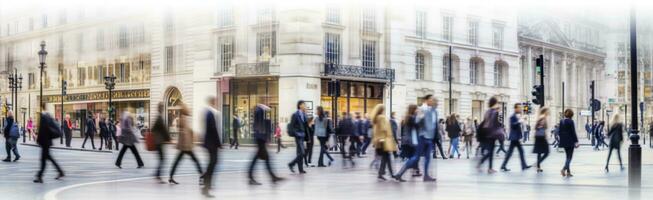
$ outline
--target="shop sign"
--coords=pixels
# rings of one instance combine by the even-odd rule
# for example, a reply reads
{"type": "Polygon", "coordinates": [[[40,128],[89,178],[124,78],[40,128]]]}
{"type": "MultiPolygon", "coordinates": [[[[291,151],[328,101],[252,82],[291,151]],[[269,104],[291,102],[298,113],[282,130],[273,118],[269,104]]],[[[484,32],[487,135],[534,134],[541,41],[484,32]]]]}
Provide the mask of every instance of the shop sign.
{"type": "MultiPolygon", "coordinates": [[[[86,101],[109,100],[109,91],[103,91],[101,92],[82,93],[74,94],[68,94],[64,97],[64,101],[69,102],[86,101]]],[[[124,90],[112,91],[112,99],[129,99],[146,98],[150,98],[150,93],[149,89],[142,89],[140,90],[124,90]]],[[[61,103],[61,95],[45,95],[44,98],[44,102],[49,103],[61,103]]]]}

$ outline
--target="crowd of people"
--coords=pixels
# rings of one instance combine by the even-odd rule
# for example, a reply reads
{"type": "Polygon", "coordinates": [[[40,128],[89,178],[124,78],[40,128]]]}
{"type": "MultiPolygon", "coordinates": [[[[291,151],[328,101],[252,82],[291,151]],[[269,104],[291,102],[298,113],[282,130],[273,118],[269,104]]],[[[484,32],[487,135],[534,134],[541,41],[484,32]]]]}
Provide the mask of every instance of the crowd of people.
{"type": "MultiPolygon", "coordinates": [[[[459,114],[442,115],[438,109],[438,100],[433,94],[422,97],[421,105],[409,104],[402,119],[397,119],[394,111],[388,115],[384,104],[377,104],[369,114],[343,112],[338,121],[331,118],[330,113],[320,106],[314,116],[308,114],[306,102],[299,100],[283,134],[280,123],[269,120],[270,107],[261,103],[255,106],[250,126],[256,146],[248,171],[248,184],[261,185],[252,174],[258,160],[263,160],[273,183],[285,180],[273,171],[267,145],[276,143],[278,152],[284,147],[280,139],[284,133],[293,138],[296,155],[287,165],[292,173],[306,174],[310,167],[330,167],[335,160],[331,153],[340,152],[342,167],[355,166],[357,158],[367,156],[368,148],[373,149],[374,160],[370,165],[378,168],[377,179],[381,181],[394,180],[404,182],[403,175],[410,169],[413,177],[421,177],[424,182],[436,182],[435,173],[429,172],[431,163],[439,154],[442,159],[459,159],[463,156],[469,160],[471,155],[479,156],[477,168],[480,172],[497,173],[492,164],[496,153],[505,152],[505,157],[499,169],[505,172],[512,170],[507,167],[515,149],[519,154],[521,169],[526,170],[532,167],[526,160],[523,143],[529,136],[530,126],[525,124],[526,119],[521,103],[514,104],[514,111],[505,125],[502,121],[499,101],[494,96],[488,100],[488,109],[481,120],[469,118],[463,120],[459,114]],[[398,171],[393,171],[392,158],[404,161],[398,171]],[[315,166],[313,157],[315,145],[319,149],[315,166]],[[445,153],[443,143],[448,139],[449,144],[445,153]],[[504,140],[509,142],[507,150],[503,147],[504,140]],[[487,164],[487,170],[480,169],[487,164]]],[[[163,104],[158,105],[158,113],[152,129],[145,141],[148,150],[157,152],[158,164],[153,177],[160,183],[166,183],[161,177],[166,157],[164,145],[174,143],[178,152],[169,172],[168,184],[180,184],[174,178],[177,167],[184,156],[189,156],[195,164],[203,194],[209,197],[214,173],[218,160],[218,150],[222,148],[222,114],[217,110],[215,97],[210,97],[200,116],[202,130],[195,131],[190,127],[191,113],[186,105],[179,105],[180,115],[175,127],[178,133],[175,142],[163,118],[163,104]],[[202,145],[210,156],[206,167],[202,166],[194,151],[196,138],[196,133],[203,135],[202,145]]],[[[543,172],[542,163],[549,155],[551,146],[564,150],[566,158],[560,172],[563,177],[572,177],[571,163],[575,149],[580,146],[573,119],[574,113],[571,109],[565,110],[563,118],[552,127],[549,135],[550,110],[545,107],[539,109],[534,129],[534,141],[532,151],[536,156],[537,173],[543,172]],[[553,137],[554,143],[548,142],[553,137]]],[[[121,169],[124,155],[128,149],[134,154],[138,168],[145,166],[137,148],[139,132],[130,113],[126,112],[115,123],[105,117],[88,115],[83,148],[89,138],[94,149],[93,136],[99,132],[101,139],[98,149],[106,148],[120,150],[114,165],[121,169]]],[[[34,136],[42,148],[40,169],[33,182],[41,184],[46,161],[50,161],[59,173],[56,180],[66,176],[50,153],[53,139],[62,137],[66,138],[66,146],[70,146],[71,125],[69,115],[59,124],[43,106],[37,130],[34,136]]],[[[16,162],[21,158],[16,144],[21,133],[10,111],[4,123],[3,132],[7,154],[5,162],[16,162]]],[[[620,114],[615,114],[608,130],[609,148],[605,171],[609,171],[608,164],[615,149],[622,170],[620,147],[624,139],[624,127],[620,114]]],[[[238,131],[234,131],[229,143],[231,148],[239,148],[238,131]]],[[[242,119],[235,117],[233,121],[234,129],[238,130],[243,124],[242,119]]],[[[600,129],[605,123],[599,123],[594,130],[600,129]]],[[[597,139],[597,146],[602,141],[597,139]]]]}

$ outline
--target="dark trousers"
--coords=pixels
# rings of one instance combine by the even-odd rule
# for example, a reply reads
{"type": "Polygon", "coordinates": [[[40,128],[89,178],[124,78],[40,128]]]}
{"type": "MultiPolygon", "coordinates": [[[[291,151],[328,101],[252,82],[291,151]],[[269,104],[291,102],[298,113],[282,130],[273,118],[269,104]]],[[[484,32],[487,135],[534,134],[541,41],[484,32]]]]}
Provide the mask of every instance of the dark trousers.
{"type": "Polygon", "coordinates": [[[537,168],[541,168],[541,164],[545,158],[547,158],[549,154],[548,152],[544,153],[537,153],[537,168]]]}
{"type": "Polygon", "coordinates": [[[253,176],[255,166],[257,161],[260,159],[265,161],[266,168],[268,172],[268,173],[273,179],[277,178],[277,177],[272,170],[271,163],[268,151],[267,152],[266,142],[265,140],[257,139],[256,138],[257,150],[251,162],[249,167],[248,176],[250,180],[254,180],[254,174],[253,176]]]}
{"type": "Polygon", "coordinates": [[[608,168],[609,163],[611,155],[613,150],[616,150],[617,151],[617,155],[619,160],[619,163],[622,169],[623,167],[621,156],[620,149],[619,147],[611,147],[609,151],[607,159],[605,168],[608,168]]]}
{"type": "Polygon", "coordinates": [[[123,145],[122,149],[120,151],[117,159],[115,165],[120,166],[121,166],[123,157],[127,149],[131,150],[131,151],[134,155],[137,162],[138,166],[142,166],[144,165],[142,160],[138,152],[137,148],[133,145],[123,145]]]}
{"type": "Polygon", "coordinates": [[[115,141],[115,149],[118,150],[119,150],[119,143],[117,139],[117,137],[115,133],[112,133],[111,138],[112,136],[114,143],[115,141]]]}
{"type": "Polygon", "coordinates": [[[60,175],[63,175],[64,173],[63,171],[57,163],[52,157],[50,154],[50,146],[42,146],[41,149],[40,168],[40,169],[37,174],[37,178],[41,178],[44,172],[46,166],[46,162],[47,160],[51,161],[54,166],[60,175]]]}
{"type": "Polygon", "coordinates": [[[518,151],[519,151],[521,163],[521,167],[524,168],[525,168],[529,165],[526,164],[524,152],[521,142],[518,140],[513,140],[515,141],[510,141],[510,145],[506,154],[506,156],[503,163],[501,167],[502,169],[506,168],[506,166],[511,157],[513,152],[516,147],[518,151]]]}
{"type": "Polygon", "coordinates": [[[238,137],[238,131],[234,131],[233,134],[232,139],[230,144],[230,148],[236,147],[234,148],[237,149],[238,149],[239,144],[238,137]]]}
{"type": "MultiPolygon", "coordinates": [[[[349,136],[336,136],[338,140],[338,143],[340,147],[340,154],[341,152],[343,163],[342,161],[343,166],[346,164],[345,161],[348,160],[354,165],[355,164],[353,160],[353,155],[350,150],[349,155],[346,151],[347,147],[346,149],[347,138],[353,138],[349,136]]],[[[351,145],[353,146],[354,144],[352,141],[351,145]]]]}
{"type": "Polygon", "coordinates": [[[470,139],[466,139],[465,142],[465,150],[467,158],[469,159],[470,155],[470,154],[472,150],[473,141],[470,139]]]}
{"type": "Polygon", "coordinates": [[[304,145],[304,138],[302,137],[295,137],[296,152],[296,156],[289,164],[291,168],[295,166],[293,165],[298,165],[299,170],[300,172],[304,172],[303,166],[304,152],[305,152],[304,145]]]}
{"type": "Polygon", "coordinates": [[[195,163],[197,170],[199,174],[203,174],[201,166],[197,158],[193,152],[191,151],[180,151],[177,155],[177,156],[171,169],[170,174],[170,179],[172,179],[176,171],[178,165],[184,155],[189,155],[194,163],[195,163]]]}
{"type": "Polygon", "coordinates": [[[481,152],[482,150],[482,155],[483,155],[477,166],[479,168],[487,159],[489,166],[488,164],[488,169],[492,169],[493,163],[494,151],[495,145],[495,141],[493,140],[491,141],[486,141],[482,143],[481,142],[482,147],[481,152]]]}
{"type": "Polygon", "coordinates": [[[364,155],[366,154],[367,149],[369,146],[371,142],[371,138],[366,136],[365,136],[361,144],[360,149],[360,153],[364,155]]]}
{"type": "Polygon", "coordinates": [[[157,150],[158,157],[157,157],[159,162],[155,173],[155,177],[160,177],[164,163],[165,159],[165,153],[163,145],[157,145],[156,148],[156,152],[157,150]]]}
{"type": "Polygon", "coordinates": [[[390,158],[390,152],[383,151],[382,149],[377,149],[377,156],[380,156],[381,158],[381,162],[378,173],[378,176],[382,176],[385,175],[385,170],[387,166],[387,168],[389,173],[392,177],[394,174],[392,168],[392,164],[390,158]]]}
{"type": "Polygon", "coordinates": [[[564,164],[563,170],[571,171],[570,170],[570,164],[573,157],[574,148],[573,146],[571,147],[564,147],[564,149],[566,157],[565,166],[564,164]]]}
{"type": "MultiPolygon", "coordinates": [[[[441,155],[443,159],[447,157],[444,155],[443,146],[441,140],[442,139],[435,139],[434,142],[434,144],[436,148],[435,150],[440,152],[440,156],[441,155]]],[[[433,158],[437,158],[437,152],[434,151],[433,156],[433,158]]],[[[427,155],[425,156],[430,156],[428,155],[427,155]]]]}
{"type": "Polygon", "coordinates": [[[280,137],[278,138],[276,138],[277,148],[277,152],[278,154],[281,150],[281,148],[285,148],[285,147],[282,143],[282,141],[280,137]]]}
{"type": "Polygon", "coordinates": [[[65,142],[66,147],[71,147],[72,133],[72,131],[70,130],[68,130],[64,132],[65,142]]]}
{"type": "Polygon", "coordinates": [[[499,140],[499,147],[496,152],[497,156],[499,152],[507,153],[506,149],[505,151],[504,141],[506,140],[499,140]]]}
{"type": "Polygon", "coordinates": [[[100,138],[99,149],[100,150],[102,150],[104,146],[105,148],[107,145],[105,144],[109,142],[105,139],[107,139],[104,135],[100,135],[99,138],[100,138]]]}
{"type": "Polygon", "coordinates": [[[309,163],[312,163],[312,156],[313,152],[314,140],[313,138],[309,138],[306,144],[305,154],[304,161],[307,166],[309,163]]]}
{"type": "Polygon", "coordinates": [[[328,138],[329,137],[318,137],[318,138],[320,145],[320,150],[318,160],[318,166],[324,166],[324,163],[323,160],[325,154],[329,160],[332,161],[334,160],[330,154],[329,154],[327,146],[328,138]]]}
{"type": "Polygon", "coordinates": [[[86,133],[85,138],[83,142],[82,147],[83,149],[87,141],[87,138],[88,140],[90,136],[90,141],[93,149],[95,149],[94,140],[94,134],[87,134],[86,133]]]}
{"type": "Polygon", "coordinates": [[[20,156],[17,149],[17,142],[18,138],[6,138],[5,147],[7,155],[7,160],[11,160],[11,154],[13,151],[13,153],[16,158],[20,157],[20,156]]]}
{"type": "Polygon", "coordinates": [[[204,180],[204,185],[205,189],[211,188],[212,183],[213,181],[213,177],[216,165],[217,165],[218,153],[218,149],[217,147],[215,148],[207,148],[209,155],[209,163],[204,174],[202,176],[204,180]]]}
{"type": "Polygon", "coordinates": [[[351,157],[355,156],[355,155],[360,157],[360,148],[358,147],[361,147],[362,141],[360,141],[360,138],[356,136],[352,136],[349,138],[350,142],[349,153],[351,157]]]}

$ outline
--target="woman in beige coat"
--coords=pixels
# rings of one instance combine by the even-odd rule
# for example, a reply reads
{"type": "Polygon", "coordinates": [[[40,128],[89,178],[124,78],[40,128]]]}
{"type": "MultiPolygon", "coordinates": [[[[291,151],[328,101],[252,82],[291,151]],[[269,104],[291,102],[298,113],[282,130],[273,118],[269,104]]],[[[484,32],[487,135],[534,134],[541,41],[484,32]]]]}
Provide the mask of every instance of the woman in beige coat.
{"type": "Polygon", "coordinates": [[[391,153],[397,151],[397,146],[394,139],[390,123],[388,119],[385,115],[385,106],[382,104],[377,104],[374,109],[371,116],[373,125],[373,136],[372,140],[376,150],[377,155],[381,157],[381,163],[378,174],[378,180],[383,181],[387,180],[384,177],[385,172],[385,168],[387,167],[390,175],[393,176],[393,172],[391,163],[390,158],[391,153]]]}
{"type": "MultiPolygon", "coordinates": [[[[185,154],[189,155],[196,165],[199,175],[203,174],[201,166],[198,160],[193,151],[194,143],[194,138],[193,131],[188,123],[190,112],[186,106],[182,104],[181,113],[181,118],[179,119],[178,126],[179,133],[178,134],[177,148],[179,152],[173,165],[170,173],[170,177],[168,182],[172,184],[180,184],[173,179],[177,167],[182,158],[185,154]]],[[[202,182],[200,179],[200,183],[202,182]]]]}

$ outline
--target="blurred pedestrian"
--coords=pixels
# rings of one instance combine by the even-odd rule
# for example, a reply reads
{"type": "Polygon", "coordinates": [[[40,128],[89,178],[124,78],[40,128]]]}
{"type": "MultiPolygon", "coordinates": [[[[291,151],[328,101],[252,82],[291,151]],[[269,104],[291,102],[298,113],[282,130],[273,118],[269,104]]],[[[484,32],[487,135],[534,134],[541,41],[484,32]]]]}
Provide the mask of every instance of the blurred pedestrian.
{"type": "Polygon", "coordinates": [[[361,141],[362,141],[359,154],[360,153],[362,155],[366,155],[367,150],[370,144],[371,144],[372,136],[373,133],[371,131],[373,127],[369,116],[369,113],[367,113],[363,115],[362,120],[362,124],[361,141]]]}
{"type": "Polygon", "coordinates": [[[385,173],[385,169],[387,168],[389,173],[392,178],[394,178],[394,174],[392,168],[391,158],[390,157],[391,153],[397,150],[397,146],[393,137],[392,131],[389,119],[385,115],[385,106],[382,104],[377,104],[374,108],[372,112],[370,121],[373,126],[373,136],[371,141],[373,144],[377,154],[381,159],[377,179],[383,181],[388,180],[384,177],[385,173]]]}
{"type": "Polygon", "coordinates": [[[254,138],[257,145],[257,150],[250,164],[248,173],[249,183],[251,185],[260,185],[262,184],[256,181],[253,174],[256,163],[259,159],[265,161],[266,168],[271,178],[273,183],[283,180],[283,178],[276,176],[272,170],[270,158],[266,145],[270,137],[271,127],[271,120],[266,118],[266,113],[270,111],[270,109],[267,105],[259,104],[255,107],[254,114],[254,119],[253,126],[254,138]]]}
{"type": "MultiPolygon", "coordinates": [[[[428,182],[433,182],[437,180],[429,175],[430,164],[434,146],[434,141],[438,141],[437,140],[439,136],[438,129],[440,128],[440,124],[438,124],[438,110],[437,112],[438,101],[433,95],[429,94],[423,98],[423,105],[419,108],[420,110],[418,117],[418,123],[420,124],[419,133],[419,144],[418,151],[420,155],[424,155],[423,181],[428,182]]],[[[442,155],[445,159],[444,155],[442,155]]]]}
{"type": "Polygon", "coordinates": [[[294,173],[294,166],[297,165],[299,170],[299,174],[305,174],[306,172],[303,167],[303,162],[305,150],[304,143],[304,139],[307,135],[308,127],[308,119],[306,115],[306,108],[305,101],[299,100],[297,104],[297,111],[292,114],[288,132],[295,140],[296,150],[296,156],[288,165],[290,171],[294,173]]]}
{"type": "Polygon", "coordinates": [[[354,140],[357,139],[355,135],[356,130],[356,126],[354,121],[352,118],[350,113],[343,112],[341,121],[337,125],[336,131],[336,135],[340,148],[340,152],[342,156],[342,164],[344,168],[346,164],[346,160],[350,162],[353,167],[356,163],[352,160],[355,155],[355,152],[353,152],[354,147],[356,144],[354,140]],[[347,147],[347,140],[350,144],[348,149],[347,147]],[[346,151],[349,150],[349,152],[346,151]]]}
{"type": "Polygon", "coordinates": [[[284,149],[287,148],[283,145],[281,137],[282,137],[281,130],[281,126],[280,128],[279,122],[276,122],[275,124],[274,137],[277,144],[277,153],[279,153],[283,147],[284,149]]]}
{"type": "Polygon", "coordinates": [[[88,118],[86,121],[86,126],[85,137],[81,147],[83,149],[85,148],[85,144],[90,137],[90,141],[93,149],[95,150],[94,139],[94,137],[97,131],[95,124],[95,120],[93,115],[89,113],[88,118]]]}
{"type": "Polygon", "coordinates": [[[624,126],[621,117],[622,116],[618,113],[617,113],[613,115],[612,123],[613,122],[608,131],[608,136],[610,139],[610,146],[608,156],[606,161],[605,170],[607,172],[609,172],[609,164],[611,155],[614,149],[617,151],[617,155],[619,160],[620,168],[622,171],[624,168],[622,162],[620,150],[621,144],[623,141],[624,126]]]}
{"type": "MultiPolygon", "coordinates": [[[[502,165],[500,170],[506,172],[511,170],[507,168],[507,164],[511,157],[516,147],[517,151],[518,150],[521,163],[521,169],[524,170],[531,168],[531,166],[526,164],[525,156],[521,141],[523,138],[523,133],[524,133],[522,129],[523,125],[523,121],[522,120],[521,115],[523,111],[521,103],[514,103],[514,112],[509,120],[510,125],[509,128],[510,128],[508,140],[510,141],[510,144],[502,165]]],[[[548,149],[548,143],[547,146],[548,149]]]]}
{"type": "Polygon", "coordinates": [[[316,118],[312,116],[308,116],[307,128],[305,140],[306,143],[304,157],[304,164],[308,167],[313,167],[316,166],[312,164],[312,158],[314,142],[314,118],[316,118]]]}
{"type": "Polygon", "coordinates": [[[36,135],[34,131],[34,126],[32,117],[29,117],[26,127],[30,141],[32,140],[36,141],[36,135]]]}
{"type": "Polygon", "coordinates": [[[480,170],[481,165],[486,161],[488,161],[488,168],[487,173],[491,174],[496,172],[493,168],[493,162],[495,143],[497,140],[501,140],[505,135],[502,123],[499,120],[499,111],[500,107],[498,103],[498,99],[495,97],[491,97],[488,101],[488,109],[485,114],[483,120],[480,125],[480,130],[477,134],[477,138],[483,147],[482,146],[483,155],[478,164],[476,168],[480,170]]]}
{"type": "Polygon", "coordinates": [[[244,123],[242,119],[236,113],[233,117],[232,122],[232,135],[230,144],[230,148],[238,149],[239,144],[239,140],[238,139],[241,129],[242,128],[244,123]]]}
{"type": "MultiPolygon", "coordinates": [[[[177,145],[178,153],[170,172],[170,174],[168,182],[172,184],[180,184],[174,180],[174,175],[176,171],[178,165],[184,155],[188,155],[192,159],[199,174],[202,176],[203,174],[201,166],[196,156],[193,151],[194,146],[194,134],[189,124],[190,118],[190,111],[185,104],[181,104],[180,116],[178,124],[177,123],[179,132],[177,140],[177,145]]],[[[202,182],[200,179],[200,183],[202,182]]]]}
{"type": "Polygon", "coordinates": [[[432,154],[433,154],[433,159],[437,159],[437,157],[438,151],[443,159],[447,159],[447,158],[444,153],[443,149],[443,139],[446,134],[446,124],[444,119],[439,119],[437,124],[437,131],[435,135],[435,138],[433,139],[434,147],[432,154]]]}
{"type": "Polygon", "coordinates": [[[158,114],[151,132],[153,134],[155,146],[158,156],[158,160],[159,162],[156,171],[154,175],[155,179],[160,183],[165,183],[160,177],[164,163],[165,163],[165,157],[164,144],[170,141],[171,139],[169,131],[165,124],[163,117],[164,113],[164,106],[161,101],[157,106],[157,110],[158,114]]]}
{"type": "Polygon", "coordinates": [[[65,116],[65,118],[62,124],[63,131],[65,139],[65,143],[66,147],[71,147],[72,133],[72,126],[69,113],[68,115],[67,113],[65,116]]]}
{"type": "Polygon", "coordinates": [[[367,130],[366,126],[365,121],[360,112],[356,112],[356,117],[354,121],[355,127],[354,138],[350,139],[356,144],[352,150],[354,150],[355,153],[358,158],[361,158],[361,156],[363,152],[362,148],[364,145],[364,140],[366,133],[367,135],[367,130]]]}
{"type": "Polygon", "coordinates": [[[549,149],[549,144],[547,140],[546,131],[548,127],[548,118],[550,113],[548,108],[544,107],[539,109],[538,118],[535,127],[535,138],[533,152],[537,154],[537,173],[543,172],[542,167],[541,169],[541,164],[545,158],[549,155],[550,150],[549,149]]]}
{"type": "Polygon", "coordinates": [[[40,169],[37,173],[35,179],[32,181],[35,183],[43,183],[42,177],[45,170],[46,165],[46,161],[50,160],[59,174],[54,179],[59,180],[66,175],[51,155],[50,152],[50,148],[52,145],[52,140],[56,138],[62,137],[63,133],[62,133],[60,128],[54,121],[54,120],[50,114],[46,109],[45,104],[40,104],[42,111],[40,115],[39,125],[38,129],[39,131],[38,135],[37,142],[41,148],[40,169]]]}
{"type": "Polygon", "coordinates": [[[109,148],[109,145],[110,135],[106,120],[103,116],[99,119],[100,139],[100,143],[99,150],[103,150],[103,146],[107,148],[109,148]]]}
{"type": "MultiPolygon", "coordinates": [[[[424,141],[419,139],[419,127],[420,125],[417,118],[419,111],[417,105],[411,103],[408,107],[407,112],[404,116],[404,118],[401,123],[402,137],[402,145],[401,152],[402,156],[409,158],[398,172],[394,177],[398,182],[402,182],[406,181],[402,179],[402,175],[409,169],[418,169],[419,160],[423,149],[423,144],[419,143],[424,141]]],[[[425,155],[426,159],[430,157],[429,155],[425,155]]]]}
{"type": "Polygon", "coordinates": [[[218,149],[223,147],[221,145],[220,135],[222,131],[222,115],[220,111],[216,110],[216,99],[213,95],[207,98],[207,106],[204,112],[204,146],[207,150],[209,154],[209,162],[205,172],[202,176],[204,186],[202,190],[202,195],[209,197],[213,197],[209,191],[212,186],[214,172],[217,164],[218,154],[218,149]]]}
{"type": "Polygon", "coordinates": [[[559,145],[559,124],[555,124],[555,125],[551,132],[553,137],[554,137],[554,141],[552,145],[553,147],[553,148],[557,149],[559,145]]]}
{"type": "Polygon", "coordinates": [[[16,159],[12,161],[15,162],[19,160],[21,156],[18,152],[17,145],[18,139],[20,135],[19,127],[16,122],[12,111],[7,111],[7,116],[4,123],[3,133],[5,138],[5,149],[8,156],[2,161],[7,162],[12,162],[11,155],[12,151],[16,159]]]}
{"type": "Polygon", "coordinates": [[[326,167],[323,160],[325,155],[329,160],[328,165],[330,166],[334,159],[331,156],[328,151],[328,144],[329,136],[333,134],[334,130],[332,120],[328,117],[328,113],[325,112],[322,106],[317,106],[317,116],[314,123],[314,132],[316,137],[317,137],[320,144],[320,148],[318,160],[318,167],[326,167]]]}
{"type": "Polygon", "coordinates": [[[476,130],[476,124],[469,118],[467,118],[464,132],[463,137],[463,138],[465,145],[464,151],[465,151],[467,159],[471,158],[470,157],[470,153],[472,152],[473,146],[473,140],[476,130]]]}
{"type": "Polygon", "coordinates": [[[399,127],[398,123],[396,119],[396,112],[392,112],[390,115],[390,123],[393,135],[394,141],[395,139],[395,144],[399,145],[398,146],[398,150],[393,152],[393,156],[395,159],[398,158],[398,151],[400,151],[400,144],[399,139],[400,135],[398,135],[399,127]]]}
{"type": "Polygon", "coordinates": [[[136,129],[133,125],[133,118],[129,112],[124,112],[122,116],[122,120],[120,130],[119,142],[123,143],[123,146],[119,153],[118,157],[115,164],[118,168],[122,168],[121,166],[123,157],[127,149],[128,149],[133,153],[138,165],[137,168],[143,168],[144,166],[143,162],[135,145],[138,141],[135,134],[136,129]]]}
{"type": "Polygon", "coordinates": [[[573,176],[570,171],[570,166],[573,155],[574,149],[579,147],[577,135],[574,122],[572,119],[574,112],[570,109],[566,109],[564,113],[564,119],[560,123],[560,134],[559,132],[560,142],[559,147],[564,148],[566,158],[564,166],[561,171],[561,175],[564,177],[571,177],[573,176]]]}
{"type": "Polygon", "coordinates": [[[460,158],[460,153],[458,149],[462,129],[455,113],[452,113],[446,121],[446,129],[448,136],[450,139],[450,141],[449,158],[454,158],[454,154],[456,154],[458,159],[460,158]]]}

